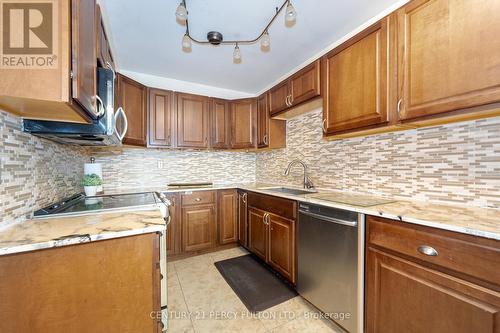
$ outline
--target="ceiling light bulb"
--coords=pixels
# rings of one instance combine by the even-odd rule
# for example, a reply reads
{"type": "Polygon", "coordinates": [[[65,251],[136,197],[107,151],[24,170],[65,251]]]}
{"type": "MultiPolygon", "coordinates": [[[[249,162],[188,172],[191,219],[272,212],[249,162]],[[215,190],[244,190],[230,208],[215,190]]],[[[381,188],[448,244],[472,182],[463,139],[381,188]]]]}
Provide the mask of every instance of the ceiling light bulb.
{"type": "Polygon", "coordinates": [[[186,33],[183,37],[182,42],[182,47],[185,49],[190,49],[191,47],[191,40],[187,34],[186,33]]]}
{"type": "Polygon", "coordinates": [[[261,40],[261,46],[264,48],[266,48],[270,46],[270,37],[267,31],[266,31],[262,37],[261,40]]]}
{"type": "Polygon", "coordinates": [[[237,43],[236,45],[233,53],[233,59],[236,61],[240,61],[241,59],[241,52],[239,47],[237,43]]]}
{"type": "Polygon", "coordinates": [[[288,2],[286,9],[285,15],[285,19],[287,22],[291,22],[295,21],[297,14],[297,13],[291,2],[288,2]]]}
{"type": "Polygon", "coordinates": [[[183,3],[181,2],[178,6],[175,13],[177,18],[178,19],[183,21],[187,20],[188,14],[187,10],[183,3]]]}

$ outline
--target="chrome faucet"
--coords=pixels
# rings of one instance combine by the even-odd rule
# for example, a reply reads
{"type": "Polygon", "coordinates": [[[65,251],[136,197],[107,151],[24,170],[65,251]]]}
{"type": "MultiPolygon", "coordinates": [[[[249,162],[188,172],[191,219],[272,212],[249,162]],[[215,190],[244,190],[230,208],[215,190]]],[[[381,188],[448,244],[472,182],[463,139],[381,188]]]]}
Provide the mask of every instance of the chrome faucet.
{"type": "Polygon", "coordinates": [[[300,164],[303,168],[304,171],[303,186],[304,189],[313,189],[314,187],[313,183],[312,182],[309,178],[307,174],[307,165],[302,161],[298,159],[294,159],[296,160],[291,161],[286,169],[284,173],[285,176],[289,175],[291,167],[295,165],[296,164],[300,164]]]}

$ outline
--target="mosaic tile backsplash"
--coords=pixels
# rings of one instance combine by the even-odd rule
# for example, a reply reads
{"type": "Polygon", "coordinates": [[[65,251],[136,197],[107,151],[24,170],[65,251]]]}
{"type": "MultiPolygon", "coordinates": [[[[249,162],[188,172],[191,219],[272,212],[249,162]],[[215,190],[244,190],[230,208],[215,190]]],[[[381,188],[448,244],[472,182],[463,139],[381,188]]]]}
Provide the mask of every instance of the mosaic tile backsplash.
{"type": "Polygon", "coordinates": [[[96,158],[96,163],[102,163],[104,183],[103,187],[104,191],[114,191],[122,189],[127,189],[150,187],[160,187],[165,186],[170,182],[190,182],[211,181],[217,184],[251,182],[255,182],[255,153],[237,152],[191,151],[133,148],[92,148],[90,154],[96,158]]]}
{"type": "Polygon", "coordinates": [[[433,127],[330,142],[322,140],[321,109],[320,109],[287,121],[287,148],[257,154],[256,179],[260,182],[277,182],[292,185],[300,185],[302,181],[301,166],[294,167],[290,176],[282,175],[288,163],[295,158],[301,159],[307,163],[311,179],[317,187],[338,189],[353,192],[360,192],[403,199],[423,200],[450,203],[462,203],[483,207],[500,208],[500,117],[433,127]]]}
{"type": "Polygon", "coordinates": [[[60,145],[22,132],[20,118],[0,110],[0,227],[25,219],[35,210],[82,190],[79,183],[83,169],[83,164],[87,157],[84,148],[60,145]]]}

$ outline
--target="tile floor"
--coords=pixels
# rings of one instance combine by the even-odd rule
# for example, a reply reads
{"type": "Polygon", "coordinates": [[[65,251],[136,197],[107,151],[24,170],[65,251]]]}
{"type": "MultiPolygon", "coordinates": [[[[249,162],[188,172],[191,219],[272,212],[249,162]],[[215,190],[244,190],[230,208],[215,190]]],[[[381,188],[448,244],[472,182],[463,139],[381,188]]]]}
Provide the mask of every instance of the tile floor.
{"type": "Polygon", "coordinates": [[[258,314],[251,314],[223,278],[213,264],[214,262],[238,256],[248,254],[243,248],[234,248],[202,255],[168,263],[168,287],[169,333],[195,332],[199,333],[222,332],[248,332],[255,333],[268,332],[272,333],[293,332],[337,333],[342,332],[334,324],[327,320],[320,318],[318,311],[299,296],[258,314]]]}

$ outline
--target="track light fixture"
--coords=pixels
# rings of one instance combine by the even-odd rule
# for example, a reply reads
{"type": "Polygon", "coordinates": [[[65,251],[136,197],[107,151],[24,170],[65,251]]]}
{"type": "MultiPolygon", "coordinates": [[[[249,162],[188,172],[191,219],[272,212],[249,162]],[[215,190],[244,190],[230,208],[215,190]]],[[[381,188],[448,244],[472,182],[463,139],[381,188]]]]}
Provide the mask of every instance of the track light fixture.
{"type": "Polygon", "coordinates": [[[262,49],[268,49],[270,46],[269,28],[283,9],[285,9],[285,22],[288,26],[296,20],[297,13],[290,0],[285,0],[281,6],[275,8],[276,13],[262,31],[256,38],[247,40],[224,40],[222,33],[215,31],[211,31],[207,33],[207,40],[198,40],[190,35],[189,30],[188,10],[187,9],[186,0],[182,0],[178,6],[175,13],[177,19],[182,22],[185,22],[186,27],[186,31],[182,39],[182,45],[183,49],[191,49],[191,42],[199,44],[208,44],[215,45],[228,44],[235,45],[233,53],[233,60],[236,64],[241,62],[241,51],[239,47],[240,44],[253,44],[260,41],[262,49]]]}

